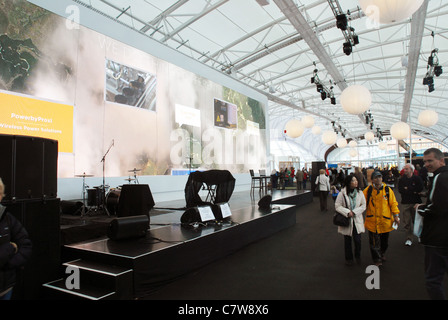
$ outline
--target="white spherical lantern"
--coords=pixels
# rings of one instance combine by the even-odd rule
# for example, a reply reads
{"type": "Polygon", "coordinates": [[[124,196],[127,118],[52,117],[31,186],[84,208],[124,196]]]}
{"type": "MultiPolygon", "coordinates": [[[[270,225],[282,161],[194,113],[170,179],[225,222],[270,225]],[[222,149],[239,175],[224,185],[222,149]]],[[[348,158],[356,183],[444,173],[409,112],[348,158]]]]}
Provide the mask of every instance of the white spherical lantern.
{"type": "Polygon", "coordinates": [[[348,87],[341,93],[340,100],[342,107],[347,113],[354,114],[360,114],[364,112],[370,108],[372,101],[371,93],[367,88],[361,85],[353,85],[348,87]]]}
{"type": "Polygon", "coordinates": [[[340,148],[345,148],[347,145],[347,140],[344,138],[339,138],[337,141],[337,146],[340,148]]]}
{"type": "Polygon", "coordinates": [[[303,117],[302,120],[303,125],[307,128],[310,128],[314,126],[315,121],[313,117],[308,115],[308,116],[303,117]]]}
{"type": "Polygon", "coordinates": [[[410,132],[410,128],[408,124],[403,122],[398,122],[393,125],[392,126],[390,130],[392,136],[397,140],[402,140],[408,137],[409,137],[410,132]]]}
{"type": "Polygon", "coordinates": [[[286,125],[285,126],[285,132],[289,137],[294,138],[300,137],[303,133],[305,129],[301,121],[296,119],[291,119],[293,120],[288,121],[286,125]]]}
{"type": "Polygon", "coordinates": [[[355,140],[351,140],[349,143],[349,147],[353,148],[357,147],[358,144],[357,143],[355,140]]]}
{"type": "Polygon", "coordinates": [[[313,125],[312,132],[315,135],[320,135],[322,131],[320,126],[315,125],[314,127],[313,125]]]}
{"type": "Polygon", "coordinates": [[[430,127],[434,125],[438,122],[438,113],[432,110],[425,110],[420,112],[418,117],[418,121],[421,125],[426,127],[430,127]]]}
{"type": "Polygon", "coordinates": [[[334,131],[330,130],[326,130],[322,135],[322,140],[325,144],[329,145],[333,145],[336,141],[337,139],[337,135],[334,131]]]}
{"type": "Polygon", "coordinates": [[[402,21],[412,16],[421,6],[424,0],[359,0],[360,5],[363,11],[368,18],[373,20],[377,24],[388,24],[402,21]]]}
{"type": "Polygon", "coordinates": [[[355,157],[359,154],[358,153],[356,149],[350,149],[350,152],[349,153],[351,157],[355,157]]]}
{"type": "Polygon", "coordinates": [[[366,134],[364,136],[367,141],[372,141],[375,137],[373,132],[369,131],[370,132],[366,132],[366,134]]]}
{"type": "Polygon", "coordinates": [[[386,150],[387,146],[386,142],[382,141],[383,142],[380,142],[378,146],[380,150],[386,150]]]}

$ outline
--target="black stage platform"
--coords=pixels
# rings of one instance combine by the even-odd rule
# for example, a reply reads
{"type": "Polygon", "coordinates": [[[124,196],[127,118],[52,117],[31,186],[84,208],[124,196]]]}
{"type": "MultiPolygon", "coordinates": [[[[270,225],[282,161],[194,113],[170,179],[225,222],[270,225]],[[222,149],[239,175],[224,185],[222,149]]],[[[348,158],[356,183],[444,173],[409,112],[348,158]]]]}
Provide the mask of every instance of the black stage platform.
{"type": "MultiPolygon", "coordinates": [[[[232,214],[228,221],[201,223],[196,226],[186,226],[179,223],[184,210],[173,210],[173,208],[182,208],[186,203],[182,200],[158,204],[150,216],[150,227],[145,237],[126,240],[111,240],[105,235],[89,240],[76,243],[64,244],[63,249],[63,262],[76,260],[84,263],[119,268],[121,274],[132,274],[132,285],[127,283],[128,288],[113,288],[114,294],[108,295],[112,299],[133,299],[144,296],[160,286],[200,267],[227,255],[251,243],[271,235],[296,223],[296,208],[312,201],[312,192],[308,191],[284,190],[275,190],[271,194],[273,199],[271,209],[265,210],[259,209],[257,204],[262,195],[251,196],[249,191],[235,193],[228,203],[232,214]]],[[[66,238],[75,237],[66,235],[71,232],[78,232],[84,228],[89,228],[90,223],[84,217],[82,223],[72,227],[66,225],[61,227],[61,232],[65,232],[66,238]]],[[[58,284],[46,284],[48,289],[58,284]]],[[[105,232],[97,230],[95,235],[105,232]]],[[[104,222],[112,217],[105,217],[104,222]]],[[[61,291],[68,291],[62,286],[61,291]]],[[[89,266],[85,269],[94,269],[89,266]]]]}

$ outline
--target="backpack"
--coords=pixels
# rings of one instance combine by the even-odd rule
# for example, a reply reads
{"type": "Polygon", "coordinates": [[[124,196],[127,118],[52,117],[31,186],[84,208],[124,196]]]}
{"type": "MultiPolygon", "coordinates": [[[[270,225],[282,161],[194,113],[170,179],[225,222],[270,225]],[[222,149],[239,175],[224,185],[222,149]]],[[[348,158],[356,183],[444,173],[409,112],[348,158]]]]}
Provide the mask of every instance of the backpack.
{"type": "MultiPolygon", "coordinates": [[[[366,203],[367,207],[368,206],[371,196],[373,189],[372,185],[371,184],[368,188],[366,203]]],[[[390,187],[386,186],[385,187],[386,196],[389,203],[389,193],[390,187]]]]}

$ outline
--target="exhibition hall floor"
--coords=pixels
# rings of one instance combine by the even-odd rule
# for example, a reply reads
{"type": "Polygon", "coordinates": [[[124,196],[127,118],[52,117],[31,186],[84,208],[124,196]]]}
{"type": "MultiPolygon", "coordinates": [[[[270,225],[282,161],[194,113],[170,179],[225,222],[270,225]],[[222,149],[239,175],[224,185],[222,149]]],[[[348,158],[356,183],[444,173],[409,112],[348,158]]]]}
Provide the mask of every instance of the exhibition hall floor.
{"type": "MultiPolygon", "coordinates": [[[[380,289],[367,290],[365,283],[370,273],[366,275],[366,267],[372,263],[368,243],[368,234],[362,234],[362,260],[361,265],[345,266],[343,236],[337,234],[337,228],[331,224],[334,206],[332,198],[328,197],[329,211],[320,212],[318,197],[312,202],[296,209],[296,224],[269,237],[249,245],[234,253],[185,276],[143,298],[149,300],[305,300],[370,300],[374,299],[385,300],[428,300],[423,275],[424,247],[416,242],[410,247],[404,245],[406,238],[402,225],[398,230],[391,233],[389,240],[389,248],[386,254],[387,260],[380,269],[380,289]]],[[[447,279],[445,279],[445,288],[448,288],[447,279]]]]}

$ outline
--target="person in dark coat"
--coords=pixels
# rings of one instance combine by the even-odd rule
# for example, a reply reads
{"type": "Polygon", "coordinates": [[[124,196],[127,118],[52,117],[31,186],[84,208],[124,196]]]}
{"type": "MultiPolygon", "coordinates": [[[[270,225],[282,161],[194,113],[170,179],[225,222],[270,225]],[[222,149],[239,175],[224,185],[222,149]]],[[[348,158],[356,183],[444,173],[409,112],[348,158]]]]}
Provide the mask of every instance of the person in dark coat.
{"type": "MultiPolygon", "coordinates": [[[[16,281],[16,274],[18,269],[23,267],[30,258],[32,250],[32,244],[27,232],[20,222],[11,214],[7,212],[6,208],[0,204],[0,300],[10,300],[12,295],[12,291],[16,281]]],[[[0,203],[3,198],[5,187],[0,177],[0,203]]]]}
{"type": "Polygon", "coordinates": [[[409,163],[403,167],[404,172],[403,176],[398,180],[398,188],[401,195],[401,211],[403,218],[404,228],[406,232],[407,239],[405,243],[406,246],[412,246],[413,233],[415,216],[415,204],[423,203],[421,199],[420,194],[423,190],[423,182],[420,177],[414,174],[414,166],[409,163]]]}
{"type": "Polygon", "coordinates": [[[416,204],[417,213],[423,217],[423,227],[421,233],[421,242],[425,247],[425,274],[426,286],[430,299],[446,299],[445,293],[446,291],[443,287],[443,279],[448,270],[448,171],[448,167],[445,162],[444,155],[439,149],[431,148],[425,151],[423,157],[423,162],[429,173],[433,173],[429,183],[428,195],[426,204],[416,204]]]}

